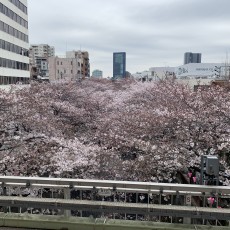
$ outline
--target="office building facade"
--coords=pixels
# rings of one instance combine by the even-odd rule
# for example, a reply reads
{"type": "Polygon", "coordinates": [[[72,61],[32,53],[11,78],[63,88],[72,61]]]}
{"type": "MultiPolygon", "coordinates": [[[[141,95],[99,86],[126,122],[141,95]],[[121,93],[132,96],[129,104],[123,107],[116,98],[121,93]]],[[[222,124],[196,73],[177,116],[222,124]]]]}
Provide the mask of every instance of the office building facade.
{"type": "Polygon", "coordinates": [[[186,52],[184,55],[184,64],[195,63],[201,63],[201,53],[196,53],[186,52]]]}
{"type": "Polygon", "coordinates": [[[114,79],[121,78],[125,78],[126,76],[126,53],[124,52],[116,52],[114,53],[113,54],[113,77],[114,79]]]}
{"type": "Polygon", "coordinates": [[[24,83],[28,83],[30,78],[29,65],[29,52],[28,29],[27,0],[0,0],[0,85],[14,84],[19,82],[24,83]]]}

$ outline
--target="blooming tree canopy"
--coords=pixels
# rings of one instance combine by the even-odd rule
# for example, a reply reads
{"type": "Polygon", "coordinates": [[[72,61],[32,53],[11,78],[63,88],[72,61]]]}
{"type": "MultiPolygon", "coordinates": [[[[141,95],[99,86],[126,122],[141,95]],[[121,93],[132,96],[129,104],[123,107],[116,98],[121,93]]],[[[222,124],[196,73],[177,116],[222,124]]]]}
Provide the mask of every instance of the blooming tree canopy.
{"type": "Polygon", "coordinates": [[[224,183],[228,183],[229,168],[230,126],[230,94],[227,90],[217,87],[194,91],[187,86],[178,84],[172,81],[152,82],[141,83],[129,80],[112,82],[108,80],[85,80],[80,83],[70,82],[48,83],[44,84],[32,83],[30,87],[19,90],[14,89],[8,92],[0,91],[0,152],[1,156],[0,161],[1,175],[53,176],[84,178],[132,180],[151,181],[171,181],[176,172],[193,167],[199,169],[201,155],[215,154],[219,156],[222,166],[221,177],[224,183]]]}

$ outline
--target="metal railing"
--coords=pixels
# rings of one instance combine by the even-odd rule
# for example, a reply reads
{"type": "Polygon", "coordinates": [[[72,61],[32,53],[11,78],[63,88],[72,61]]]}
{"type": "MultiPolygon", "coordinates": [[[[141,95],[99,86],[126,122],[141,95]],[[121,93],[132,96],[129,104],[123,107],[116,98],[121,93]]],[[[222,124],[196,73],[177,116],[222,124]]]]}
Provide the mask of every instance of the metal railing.
{"type": "Polygon", "coordinates": [[[75,216],[84,217],[92,216],[96,218],[104,217],[109,218],[130,220],[160,221],[172,223],[203,224],[210,223],[216,225],[227,225],[230,218],[230,210],[228,206],[230,202],[230,186],[211,186],[188,184],[155,183],[145,182],[98,180],[69,179],[63,178],[18,177],[8,176],[0,176],[0,193],[1,191],[0,202],[3,212],[38,213],[45,213],[44,210],[48,210],[55,215],[75,216]],[[17,208],[15,212],[14,208],[17,208]]]}
{"type": "Polygon", "coordinates": [[[208,194],[217,193],[221,193],[226,195],[230,195],[230,186],[212,186],[189,184],[184,184],[162,183],[143,182],[127,181],[100,180],[79,179],[59,178],[32,177],[28,177],[6,176],[0,176],[0,185],[11,186],[23,186],[53,188],[53,187],[61,189],[66,187],[75,188],[83,190],[87,188],[96,188],[115,189],[121,191],[133,191],[142,192],[140,191],[146,192],[150,191],[153,192],[166,191],[175,192],[200,194],[204,193],[208,194]]]}

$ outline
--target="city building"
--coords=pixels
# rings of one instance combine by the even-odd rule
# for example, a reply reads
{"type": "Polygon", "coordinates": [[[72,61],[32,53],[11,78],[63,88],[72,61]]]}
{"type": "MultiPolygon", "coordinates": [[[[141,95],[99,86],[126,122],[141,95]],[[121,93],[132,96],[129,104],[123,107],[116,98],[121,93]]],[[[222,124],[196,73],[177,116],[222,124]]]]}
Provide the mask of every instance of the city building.
{"type": "Polygon", "coordinates": [[[90,70],[89,55],[87,51],[67,51],[65,57],[56,57],[58,56],[53,57],[49,57],[48,61],[49,63],[49,77],[50,81],[55,81],[63,79],[70,80],[79,80],[84,79],[90,77],[90,70]]]}
{"type": "Polygon", "coordinates": [[[38,76],[43,77],[47,77],[48,79],[49,75],[48,60],[48,58],[46,57],[37,57],[36,60],[35,68],[36,66],[38,76]]]}
{"type": "Polygon", "coordinates": [[[144,82],[147,81],[152,81],[152,77],[150,73],[150,71],[141,71],[143,72],[138,72],[131,74],[131,78],[135,79],[135,80],[144,82]]]}
{"type": "Polygon", "coordinates": [[[184,54],[184,64],[195,63],[201,63],[201,53],[197,53],[187,52],[184,54]]]}
{"type": "Polygon", "coordinates": [[[79,50],[80,51],[70,51],[66,52],[66,58],[71,58],[80,60],[81,66],[81,76],[79,77],[83,78],[87,78],[90,77],[90,68],[89,59],[89,55],[87,51],[83,51],[79,50]]]}
{"type": "Polygon", "coordinates": [[[174,79],[178,82],[189,85],[193,88],[198,85],[209,85],[213,83],[215,81],[230,80],[230,66],[225,64],[217,63],[191,63],[183,65],[176,67],[153,67],[149,69],[148,79],[156,80],[169,79],[174,79]]]}
{"type": "Polygon", "coordinates": [[[153,80],[169,79],[170,77],[170,79],[175,78],[175,68],[173,67],[153,67],[149,69],[150,74],[149,78],[153,80]]]}
{"type": "Polygon", "coordinates": [[[5,85],[19,83],[29,83],[30,76],[29,65],[29,52],[28,29],[27,0],[0,0],[0,85],[5,85]]]}
{"type": "Polygon", "coordinates": [[[47,45],[49,44],[33,44],[32,46],[31,44],[29,51],[30,65],[32,65],[32,66],[36,65],[36,59],[39,58],[47,58],[53,56],[55,56],[55,48],[52,46],[47,45]]]}
{"type": "Polygon", "coordinates": [[[121,78],[125,78],[126,76],[126,53],[124,52],[116,52],[114,53],[113,54],[113,77],[114,79],[121,78]]]}
{"type": "Polygon", "coordinates": [[[41,77],[44,78],[44,77],[48,78],[49,76],[48,62],[48,58],[54,56],[55,54],[55,48],[52,46],[47,45],[49,44],[33,44],[35,45],[31,45],[29,51],[30,64],[31,70],[31,76],[36,79],[37,77],[41,77]],[[36,74],[34,76],[34,69],[36,74]]]}
{"type": "Polygon", "coordinates": [[[177,81],[181,83],[188,84],[192,87],[194,87],[197,85],[208,85],[212,84],[213,81],[225,79],[226,77],[226,72],[227,68],[228,67],[223,64],[219,63],[190,63],[185,65],[179,66],[175,68],[175,73],[177,81]]]}
{"type": "Polygon", "coordinates": [[[92,77],[98,78],[102,78],[103,76],[103,71],[97,69],[93,71],[92,72],[92,77]]]}
{"type": "Polygon", "coordinates": [[[153,67],[148,70],[150,71],[144,70],[146,71],[139,72],[132,74],[132,78],[136,80],[144,82],[147,81],[156,81],[166,79],[174,79],[175,77],[175,68],[173,67],[153,67]]]}

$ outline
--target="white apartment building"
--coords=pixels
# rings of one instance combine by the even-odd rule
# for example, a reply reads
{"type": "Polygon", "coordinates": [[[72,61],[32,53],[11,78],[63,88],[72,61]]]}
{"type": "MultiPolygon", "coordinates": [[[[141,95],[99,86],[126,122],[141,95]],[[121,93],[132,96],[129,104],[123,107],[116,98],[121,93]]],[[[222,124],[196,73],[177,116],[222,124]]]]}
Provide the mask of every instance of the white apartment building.
{"type": "Polygon", "coordinates": [[[27,0],[0,0],[0,85],[5,85],[19,83],[17,82],[28,83],[30,76],[29,67],[29,53],[28,30],[28,23],[27,4],[27,0]]]}
{"type": "Polygon", "coordinates": [[[29,53],[30,61],[30,65],[35,66],[38,58],[46,58],[50,57],[55,56],[55,48],[52,46],[47,45],[49,44],[34,44],[30,46],[29,53]]]}
{"type": "Polygon", "coordinates": [[[53,57],[55,54],[55,48],[52,46],[47,45],[49,44],[33,44],[32,46],[31,44],[29,51],[29,55],[31,71],[31,78],[35,79],[40,77],[45,78],[43,77],[48,78],[49,76],[49,67],[48,69],[49,64],[48,61],[49,57],[53,57]]]}

